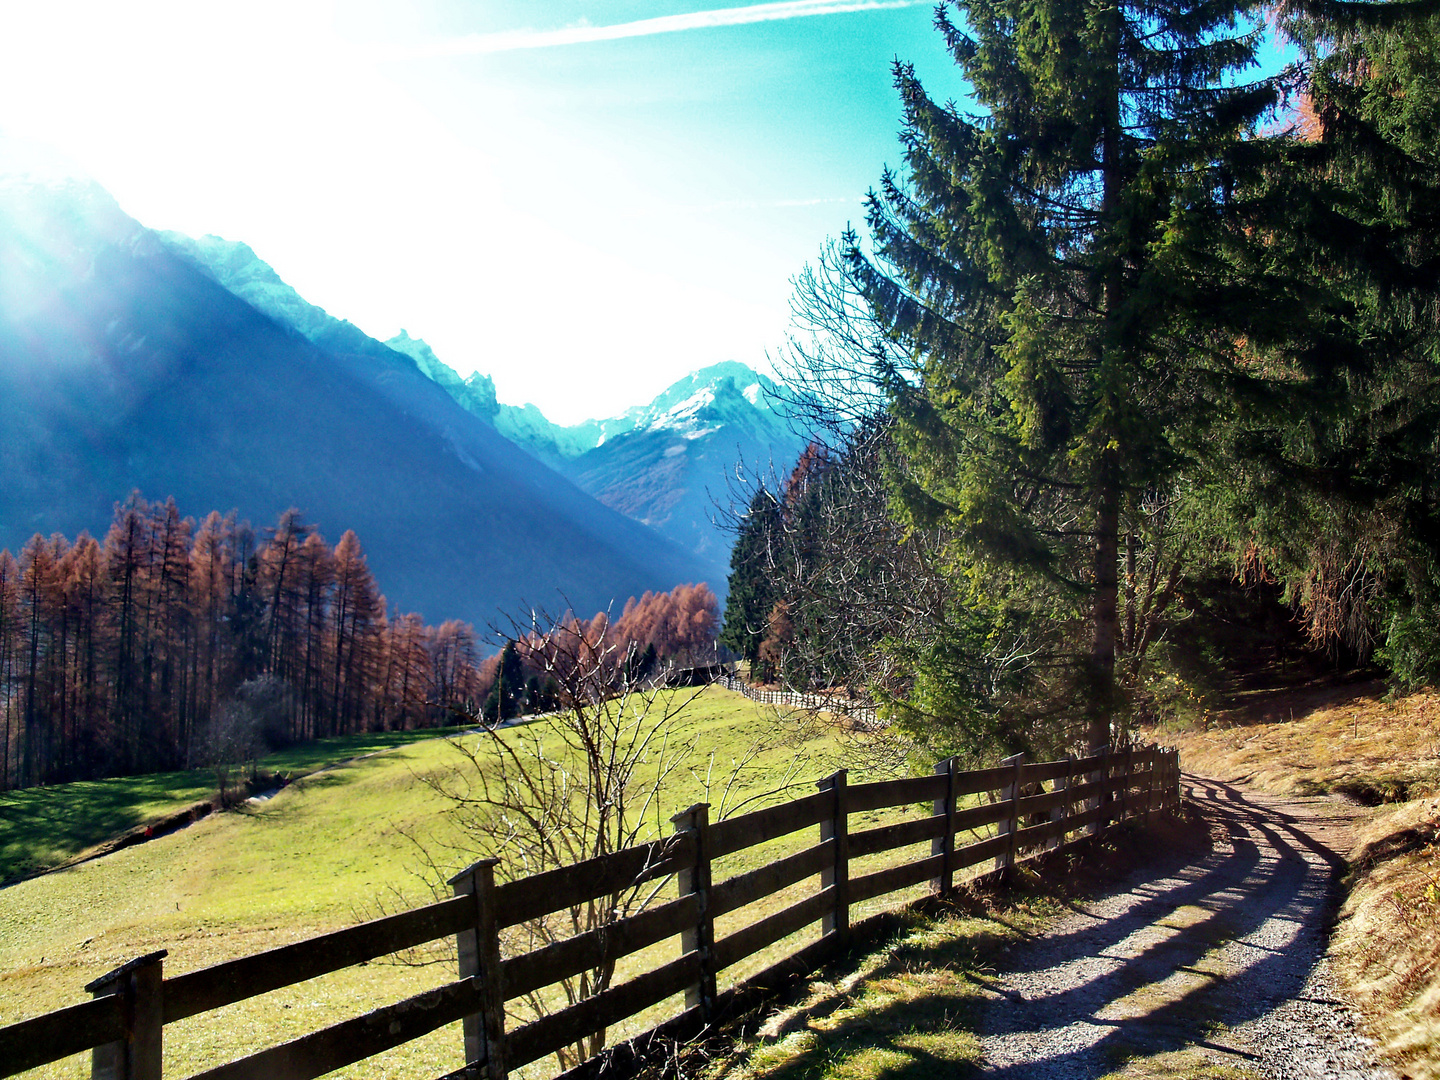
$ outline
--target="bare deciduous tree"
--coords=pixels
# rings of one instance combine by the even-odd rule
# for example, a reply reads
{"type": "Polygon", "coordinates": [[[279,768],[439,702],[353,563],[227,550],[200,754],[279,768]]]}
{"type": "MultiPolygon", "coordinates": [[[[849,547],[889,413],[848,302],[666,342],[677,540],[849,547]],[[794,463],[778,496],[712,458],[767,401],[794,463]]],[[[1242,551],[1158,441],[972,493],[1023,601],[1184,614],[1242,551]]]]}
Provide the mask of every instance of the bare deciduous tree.
{"type": "MultiPolygon", "coordinates": [[[[557,688],[559,709],[534,720],[512,724],[486,723],[472,706],[456,710],[462,722],[475,725],[469,733],[452,741],[457,757],[449,766],[418,778],[443,799],[454,832],[444,841],[408,833],[421,859],[421,872],[438,895],[452,871],[479,858],[498,858],[500,879],[512,880],[606,855],[669,836],[676,792],[688,789],[713,802],[715,816],[724,817],[788,790],[809,763],[803,755],[791,756],[779,775],[767,776],[763,793],[748,790],[762,770],[756,759],[766,746],[755,741],[735,760],[724,762],[704,752],[698,734],[680,721],[702,688],[666,689],[633,676],[635,642],[621,643],[600,617],[586,622],[567,616],[546,633],[530,629],[513,634],[557,688]]],[[[509,955],[527,952],[558,940],[597,930],[638,913],[672,887],[668,876],[652,878],[643,870],[633,884],[510,929],[501,943],[509,955]]],[[[615,964],[611,959],[560,983],[560,996],[536,991],[511,1004],[527,1019],[599,994],[613,983],[615,964]]],[[[574,1042],[556,1053],[562,1068],[568,1068],[605,1047],[607,1031],[577,1032],[574,1042]]]]}

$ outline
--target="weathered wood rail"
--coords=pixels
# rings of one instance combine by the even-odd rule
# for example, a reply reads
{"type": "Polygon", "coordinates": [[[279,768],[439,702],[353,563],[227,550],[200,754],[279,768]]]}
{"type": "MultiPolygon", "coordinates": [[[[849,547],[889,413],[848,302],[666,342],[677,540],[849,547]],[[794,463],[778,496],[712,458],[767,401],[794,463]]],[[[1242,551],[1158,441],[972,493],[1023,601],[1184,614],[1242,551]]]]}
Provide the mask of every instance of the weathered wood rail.
{"type": "Polygon", "coordinates": [[[953,759],[939,764],[934,775],[850,785],[845,771],[824,779],[814,794],[733,818],[710,823],[705,803],[676,816],[674,835],[593,860],[498,884],[493,861],[480,861],[453,879],[454,897],[283,947],[166,978],[163,951],[141,957],[87,985],[95,999],[0,1028],[0,1077],[12,1075],[89,1050],[94,1079],[160,1080],[164,1026],[312,978],[444,938],[456,938],[459,980],[195,1075],[191,1080],[306,1080],[368,1058],[461,1020],[467,1064],[459,1075],[493,1080],[684,992],[684,1010],[663,1025],[667,1032],[703,1031],[745,985],[717,992],[720,973],[818,921],[824,934],[790,959],[814,965],[846,943],[854,906],[925,882],[945,894],[967,868],[1005,869],[1021,859],[1103,831],[1121,821],[1179,807],[1178,753],[1152,747],[1028,765],[1015,757],[995,768],[961,772],[953,759]],[[669,876],[677,879],[678,895],[603,928],[502,958],[501,930],[669,876]],[[505,1002],[676,936],[680,955],[597,994],[510,1029],[505,1002]],[[818,825],[818,843],[721,881],[712,881],[712,866],[723,857],[818,825]],[[790,905],[716,938],[716,920],[818,875],[819,888],[790,905]],[[851,814],[924,805],[929,812],[914,818],[852,832],[851,814]],[[928,842],[930,854],[855,874],[858,860],[928,842]]]}

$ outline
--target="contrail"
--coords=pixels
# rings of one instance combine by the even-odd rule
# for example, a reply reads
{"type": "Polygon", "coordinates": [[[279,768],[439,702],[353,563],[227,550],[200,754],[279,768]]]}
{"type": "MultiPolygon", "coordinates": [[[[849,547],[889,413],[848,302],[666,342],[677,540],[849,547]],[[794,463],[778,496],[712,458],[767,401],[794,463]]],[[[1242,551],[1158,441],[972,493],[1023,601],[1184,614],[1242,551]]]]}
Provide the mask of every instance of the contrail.
{"type": "Polygon", "coordinates": [[[904,8],[934,1],[930,0],[781,0],[773,2],[656,17],[623,23],[599,26],[584,24],[548,30],[525,29],[467,36],[447,41],[403,47],[385,52],[391,57],[412,59],[472,55],[590,43],[685,31],[809,17],[904,8]]]}

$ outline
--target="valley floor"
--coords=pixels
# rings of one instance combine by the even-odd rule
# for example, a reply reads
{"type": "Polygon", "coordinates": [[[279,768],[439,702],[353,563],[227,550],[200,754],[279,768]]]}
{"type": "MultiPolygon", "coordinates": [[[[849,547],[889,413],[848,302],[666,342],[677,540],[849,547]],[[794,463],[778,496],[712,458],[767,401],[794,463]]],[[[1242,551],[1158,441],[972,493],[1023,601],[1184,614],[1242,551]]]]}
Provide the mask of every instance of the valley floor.
{"type": "MultiPolygon", "coordinates": [[[[756,1029],[699,1069],[711,1080],[922,1080],[970,1076],[1144,1080],[1169,1076],[1227,1080],[1388,1077],[1345,1001],[1354,988],[1402,1076],[1432,1077],[1428,1021],[1437,909],[1435,799],[1378,812],[1334,793],[1365,794],[1393,781],[1418,792],[1433,774],[1433,699],[1381,700],[1353,687],[1320,692],[1311,707],[1238,711],[1170,740],[1181,744],[1191,818],[1183,828],[1155,820],[1150,831],[1119,834],[1126,861],[1103,849],[1091,864],[1059,867],[1062,891],[1047,886],[933,918],[905,917],[900,935],[847,969],[818,974],[800,1000],[772,1007],[756,1029]],[[1351,889],[1332,954],[1325,953],[1343,881],[1351,889]]],[[[435,820],[438,808],[414,776],[444,766],[445,746],[437,741],[362,759],[290,789],[250,813],[219,815],[177,835],[7,889],[0,910],[0,1023],[65,1003],[94,972],[152,947],[168,947],[178,971],[353,922],[407,878],[408,848],[394,827],[435,820]]],[[[182,1074],[236,1056],[249,1046],[313,1029],[336,1015],[422,989],[442,976],[438,969],[369,965],[232,1008],[222,1031],[167,1030],[167,1062],[182,1074]]],[[[764,720],[740,697],[712,689],[697,720],[709,746],[727,747],[764,720]]],[[[427,1076],[453,1068],[458,1038],[444,1031],[359,1075],[427,1076]]],[[[45,1076],[79,1076],[89,1063],[74,1059],[45,1076]]]]}

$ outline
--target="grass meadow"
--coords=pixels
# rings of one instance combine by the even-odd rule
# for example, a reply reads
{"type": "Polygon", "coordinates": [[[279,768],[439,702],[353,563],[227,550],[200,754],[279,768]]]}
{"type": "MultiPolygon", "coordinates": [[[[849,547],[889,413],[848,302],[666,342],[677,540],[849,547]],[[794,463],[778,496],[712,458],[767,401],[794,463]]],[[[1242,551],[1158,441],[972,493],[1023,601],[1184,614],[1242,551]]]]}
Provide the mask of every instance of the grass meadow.
{"type": "MultiPolygon", "coordinates": [[[[215,795],[215,773],[208,768],[73,783],[0,792],[0,883],[61,865],[123,833],[161,819],[215,795]]],[[[256,763],[270,773],[300,777],[357,757],[380,753],[424,739],[453,734],[459,729],[439,729],[425,732],[391,732],[325,739],[269,754],[256,763]]]]}
{"type": "MultiPolygon", "coordinates": [[[[409,834],[453,841],[442,800],[416,778],[451,767],[459,757],[446,740],[407,734],[330,741],[267,758],[264,768],[296,773],[344,762],[296,781],[266,802],[210,816],[174,833],[11,885],[0,894],[0,1024],[84,1000],[84,983],[131,958],[166,948],[165,973],[174,975],[362,921],[388,909],[430,900],[409,834]]],[[[374,961],[166,1027],[165,1075],[187,1075],[455,979],[453,960],[423,965],[374,961]]],[[[693,768],[671,777],[663,802],[661,821],[704,796],[707,773],[718,778],[757,744],[763,748],[735,786],[731,801],[766,789],[796,768],[804,790],[837,767],[843,747],[833,730],[793,722],[738,695],[712,687],[699,695],[676,723],[698,743],[693,768]]],[[[203,773],[61,786],[6,802],[3,843],[17,864],[62,860],[104,837],[207,795],[203,773]],[[48,833],[50,819],[70,822],[56,839],[48,833]]],[[[463,1063],[457,1025],[336,1075],[416,1078],[437,1076],[463,1063]]],[[[727,876],[816,841],[809,829],[777,846],[733,855],[722,869],[727,876]]],[[[86,1054],[26,1075],[78,1078],[89,1074],[86,1054]]],[[[637,971],[679,951],[672,940],[631,958],[626,967],[637,971]]],[[[742,922],[763,914],[758,905],[735,915],[742,922]]],[[[772,897],[773,909],[794,901],[796,895],[772,897]]]]}

